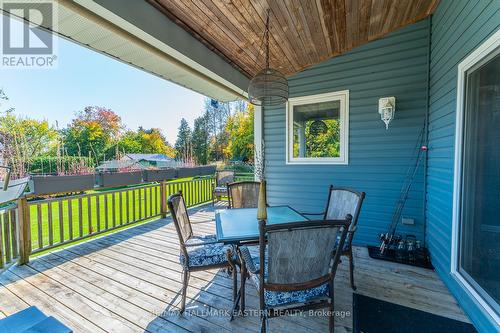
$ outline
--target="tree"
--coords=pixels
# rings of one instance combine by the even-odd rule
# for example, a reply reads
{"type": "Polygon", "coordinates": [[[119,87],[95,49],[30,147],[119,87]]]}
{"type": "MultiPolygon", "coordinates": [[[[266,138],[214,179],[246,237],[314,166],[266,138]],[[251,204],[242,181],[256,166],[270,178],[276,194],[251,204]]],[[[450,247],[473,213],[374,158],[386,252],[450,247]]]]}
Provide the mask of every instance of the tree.
{"type": "Polygon", "coordinates": [[[117,142],[116,147],[112,147],[108,154],[112,154],[114,149],[118,149],[119,152],[128,153],[142,153],[142,146],[137,132],[129,130],[122,134],[117,142]]]}
{"type": "Polygon", "coordinates": [[[108,133],[111,139],[116,139],[120,133],[123,128],[122,124],[121,119],[115,112],[110,109],[104,107],[96,106],[87,106],[83,110],[76,113],[76,120],[84,122],[95,122],[99,124],[106,133],[108,133]]]}
{"type": "Polygon", "coordinates": [[[115,153],[110,152],[116,145],[120,132],[123,128],[120,117],[111,110],[103,107],[93,106],[86,106],[83,110],[76,113],[76,117],[68,127],[62,130],[63,138],[63,153],[67,155],[76,156],[90,156],[97,161],[105,160],[107,156],[111,156],[115,153]]]}
{"type": "Polygon", "coordinates": [[[225,131],[226,123],[231,114],[231,103],[223,103],[209,99],[205,99],[205,114],[208,132],[210,136],[210,154],[213,160],[222,160],[224,157],[223,149],[227,143],[227,139],[225,131]]]}
{"type": "Polygon", "coordinates": [[[253,105],[249,104],[246,109],[247,110],[237,112],[232,116],[230,116],[226,124],[225,132],[227,133],[228,141],[224,151],[225,156],[231,159],[236,159],[244,161],[253,161],[254,145],[254,137],[253,133],[254,121],[254,110],[253,105]]]}
{"type": "MultiPolygon", "coordinates": [[[[253,141],[249,143],[249,139],[253,140],[253,109],[248,109],[247,103],[243,101],[239,101],[228,103],[223,103],[210,99],[205,99],[204,114],[195,120],[194,127],[189,147],[191,147],[192,155],[196,163],[201,164],[205,164],[211,161],[219,161],[234,157],[244,159],[251,159],[253,155],[253,141]],[[244,139],[239,136],[247,136],[244,139]],[[237,135],[238,137],[233,138],[231,137],[237,135]],[[232,116],[237,114],[236,118],[232,116]]],[[[177,156],[181,159],[186,150],[184,143],[186,135],[180,132],[185,132],[187,123],[181,123],[179,130],[179,136],[175,146],[177,150],[177,156]]]]}
{"type": "MultiPolygon", "coordinates": [[[[0,160],[2,164],[6,164],[12,168],[12,177],[17,178],[24,177],[28,171],[30,163],[33,158],[52,153],[56,150],[58,139],[58,132],[44,120],[38,120],[30,118],[18,116],[14,114],[14,107],[0,113],[0,160]]],[[[0,92],[0,101],[6,101],[8,98],[2,89],[0,92]]]]}
{"type": "Polygon", "coordinates": [[[205,115],[195,119],[194,123],[194,127],[192,135],[192,145],[193,153],[195,161],[198,165],[204,165],[208,163],[209,149],[209,134],[207,122],[207,116],[205,115]]]}
{"type": "MultiPolygon", "coordinates": [[[[0,102],[3,101],[8,101],[9,99],[7,95],[5,93],[3,89],[0,89],[0,102]]],[[[4,110],[0,110],[0,113],[6,113],[6,114],[14,111],[16,109],[12,108],[9,108],[11,109],[4,110]]],[[[1,107],[1,102],[0,105],[1,107]]]]}
{"type": "Polygon", "coordinates": [[[9,109],[5,115],[0,116],[0,142],[2,163],[6,164],[12,168],[12,174],[14,178],[19,178],[26,175],[31,160],[39,156],[55,151],[57,146],[58,132],[44,120],[40,121],[35,119],[19,117],[13,114],[13,109],[9,109]]]}
{"type": "MultiPolygon", "coordinates": [[[[336,157],[340,156],[340,125],[338,120],[332,119],[326,119],[322,120],[325,126],[325,131],[318,133],[311,130],[311,125],[315,122],[311,119],[305,123],[305,135],[306,157],[336,157]]],[[[298,134],[294,130],[294,144],[293,148],[294,152],[294,156],[299,156],[299,151],[298,134]]]]}
{"type": "Polygon", "coordinates": [[[93,121],[84,121],[76,119],[72,124],[62,131],[64,139],[63,149],[65,154],[72,156],[90,156],[99,161],[105,159],[105,150],[110,142],[109,134],[105,132],[100,123],[93,121]]]}
{"type": "Polygon", "coordinates": [[[108,148],[108,156],[112,155],[114,151],[118,150],[121,153],[145,153],[164,154],[170,157],[175,157],[175,150],[166,140],[160,129],[156,128],[146,129],[140,127],[137,132],[129,130],[121,135],[115,146],[108,148]]]}
{"type": "Polygon", "coordinates": [[[186,119],[182,118],[178,131],[177,139],[175,145],[176,154],[176,158],[186,163],[192,162],[191,135],[191,130],[188,123],[186,119]]]}
{"type": "Polygon", "coordinates": [[[141,146],[141,153],[159,153],[164,154],[170,157],[175,157],[175,151],[166,140],[162,133],[160,129],[156,128],[152,128],[148,130],[142,129],[144,128],[139,128],[138,133],[141,146]]]}
{"type": "Polygon", "coordinates": [[[13,114],[9,112],[5,115],[0,117],[0,132],[3,138],[9,138],[18,146],[17,148],[29,157],[33,157],[45,154],[54,149],[57,143],[58,133],[46,120],[39,120],[28,118],[24,118],[13,114]]]}
{"type": "Polygon", "coordinates": [[[0,101],[4,100],[8,100],[8,98],[4,91],[2,90],[4,89],[0,89],[0,101]]]}

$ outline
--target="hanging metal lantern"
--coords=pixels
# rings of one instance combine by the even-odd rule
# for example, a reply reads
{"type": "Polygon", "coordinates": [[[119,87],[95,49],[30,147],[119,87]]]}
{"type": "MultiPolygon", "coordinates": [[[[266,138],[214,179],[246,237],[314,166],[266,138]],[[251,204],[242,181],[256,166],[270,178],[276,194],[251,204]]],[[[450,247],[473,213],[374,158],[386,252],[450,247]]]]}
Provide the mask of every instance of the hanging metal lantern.
{"type": "Polygon", "coordinates": [[[269,8],[267,12],[266,28],[264,36],[265,44],[266,65],[264,70],[260,71],[257,75],[253,77],[250,81],[248,89],[249,101],[253,104],[259,106],[271,106],[280,105],[286,103],[288,99],[288,82],[285,76],[277,70],[273,69],[269,67],[269,8]]]}
{"type": "Polygon", "coordinates": [[[250,104],[258,105],[280,105],[285,103],[288,99],[288,83],[286,77],[278,71],[271,68],[266,68],[260,72],[253,78],[251,79],[248,90],[250,104]]]}
{"type": "Polygon", "coordinates": [[[315,121],[311,123],[309,131],[311,135],[315,135],[314,136],[323,134],[327,133],[328,129],[328,128],[325,122],[321,120],[315,120],[315,121]]]}

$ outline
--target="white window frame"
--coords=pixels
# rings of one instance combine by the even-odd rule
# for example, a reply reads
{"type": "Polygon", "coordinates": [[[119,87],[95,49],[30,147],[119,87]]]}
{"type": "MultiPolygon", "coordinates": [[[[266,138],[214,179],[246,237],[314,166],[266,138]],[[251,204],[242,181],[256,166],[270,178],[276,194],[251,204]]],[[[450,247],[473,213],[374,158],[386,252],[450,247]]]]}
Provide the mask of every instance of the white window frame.
{"type": "Polygon", "coordinates": [[[478,286],[474,287],[462,274],[459,270],[460,225],[461,205],[462,160],[463,154],[464,112],[466,89],[466,75],[467,71],[497,51],[500,46],[500,30],[499,30],[461,62],[458,66],[457,93],[455,143],[454,177],[453,198],[452,233],[451,260],[451,274],[454,278],[477,302],[492,318],[496,323],[500,325],[500,318],[497,313],[479,293],[476,288],[481,288],[478,286]]]}
{"type": "Polygon", "coordinates": [[[286,164],[323,164],[348,165],[349,138],[349,90],[333,92],[299,97],[289,98],[286,107],[286,164]],[[340,101],[340,109],[339,113],[340,127],[340,157],[293,157],[293,107],[299,105],[335,101],[340,101]]]}

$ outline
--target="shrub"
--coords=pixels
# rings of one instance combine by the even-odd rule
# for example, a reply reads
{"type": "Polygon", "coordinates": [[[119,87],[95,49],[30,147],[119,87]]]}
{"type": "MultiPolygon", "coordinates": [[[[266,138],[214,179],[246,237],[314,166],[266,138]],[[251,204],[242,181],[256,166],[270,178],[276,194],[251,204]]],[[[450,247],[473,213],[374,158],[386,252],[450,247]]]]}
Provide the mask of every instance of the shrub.
{"type": "Polygon", "coordinates": [[[89,157],[71,156],[56,157],[52,156],[43,156],[30,159],[28,166],[28,172],[34,174],[87,174],[93,172],[95,165],[94,159],[89,157]]]}

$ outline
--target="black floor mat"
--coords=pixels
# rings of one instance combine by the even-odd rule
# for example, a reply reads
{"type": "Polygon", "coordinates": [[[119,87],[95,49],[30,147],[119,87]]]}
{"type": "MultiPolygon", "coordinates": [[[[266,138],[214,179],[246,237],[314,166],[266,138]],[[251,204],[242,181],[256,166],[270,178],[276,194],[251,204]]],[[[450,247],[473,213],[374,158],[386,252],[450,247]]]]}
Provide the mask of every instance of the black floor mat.
{"type": "Polygon", "coordinates": [[[408,333],[444,333],[448,332],[453,333],[477,333],[474,327],[470,324],[440,316],[430,313],[387,302],[355,293],[353,296],[353,329],[354,333],[397,333],[401,332],[408,333]]]}

